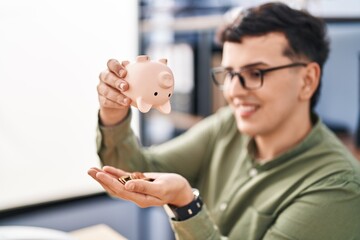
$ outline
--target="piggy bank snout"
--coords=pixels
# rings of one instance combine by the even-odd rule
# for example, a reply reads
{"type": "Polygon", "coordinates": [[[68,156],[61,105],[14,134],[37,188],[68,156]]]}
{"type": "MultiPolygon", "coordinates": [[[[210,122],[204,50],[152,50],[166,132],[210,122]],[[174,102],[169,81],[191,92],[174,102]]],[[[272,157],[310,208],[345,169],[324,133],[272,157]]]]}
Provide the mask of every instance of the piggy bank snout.
{"type": "Polygon", "coordinates": [[[173,77],[169,72],[163,71],[165,72],[161,72],[159,75],[158,81],[160,86],[163,88],[168,88],[172,87],[174,83],[173,77]]]}

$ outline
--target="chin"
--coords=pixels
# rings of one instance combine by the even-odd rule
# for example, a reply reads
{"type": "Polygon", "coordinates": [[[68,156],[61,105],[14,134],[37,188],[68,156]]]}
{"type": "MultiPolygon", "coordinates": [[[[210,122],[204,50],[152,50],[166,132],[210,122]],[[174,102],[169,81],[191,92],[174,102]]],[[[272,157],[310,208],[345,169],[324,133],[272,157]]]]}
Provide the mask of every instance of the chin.
{"type": "Polygon", "coordinates": [[[258,134],[259,127],[255,126],[255,124],[248,123],[237,119],[237,127],[240,132],[247,135],[251,137],[253,137],[258,134]]]}

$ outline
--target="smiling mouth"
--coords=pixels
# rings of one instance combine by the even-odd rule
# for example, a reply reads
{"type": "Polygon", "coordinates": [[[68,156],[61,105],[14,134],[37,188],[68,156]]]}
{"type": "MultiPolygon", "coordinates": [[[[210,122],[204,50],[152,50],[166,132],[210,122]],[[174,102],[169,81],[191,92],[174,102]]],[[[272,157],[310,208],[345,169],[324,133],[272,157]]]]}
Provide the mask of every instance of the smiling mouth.
{"type": "Polygon", "coordinates": [[[259,107],[255,105],[240,105],[236,106],[236,112],[242,117],[249,117],[255,113],[259,107]]]}

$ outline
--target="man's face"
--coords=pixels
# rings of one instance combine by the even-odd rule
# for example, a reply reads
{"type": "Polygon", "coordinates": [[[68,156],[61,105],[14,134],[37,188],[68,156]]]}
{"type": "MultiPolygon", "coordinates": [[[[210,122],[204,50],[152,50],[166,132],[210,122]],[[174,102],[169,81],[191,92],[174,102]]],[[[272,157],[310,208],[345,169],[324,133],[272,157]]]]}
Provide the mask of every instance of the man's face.
{"type": "MultiPolygon", "coordinates": [[[[233,109],[237,124],[238,130],[251,136],[264,136],[271,135],[283,129],[287,129],[300,116],[308,119],[309,114],[298,114],[304,110],[304,101],[299,100],[299,96],[302,85],[305,68],[301,67],[287,68],[266,73],[264,76],[263,86],[256,90],[247,90],[242,87],[236,75],[232,80],[228,79],[225,83],[224,95],[230,106],[233,109]]],[[[289,64],[293,62],[287,57],[283,55],[284,50],[288,45],[287,40],[283,34],[279,33],[272,33],[262,36],[248,37],[243,38],[241,43],[225,42],[223,52],[222,66],[237,71],[242,68],[255,64],[253,67],[257,69],[264,69],[289,64]]]]}

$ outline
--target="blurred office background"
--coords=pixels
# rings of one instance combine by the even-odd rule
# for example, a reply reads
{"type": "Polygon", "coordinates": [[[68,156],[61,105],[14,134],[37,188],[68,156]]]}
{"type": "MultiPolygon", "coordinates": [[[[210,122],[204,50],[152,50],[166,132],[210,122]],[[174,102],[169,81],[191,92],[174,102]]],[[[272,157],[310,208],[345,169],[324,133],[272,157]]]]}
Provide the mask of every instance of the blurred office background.
{"type": "MultiPolygon", "coordinates": [[[[171,100],[172,114],[164,115],[155,110],[145,114],[135,113],[133,125],[143,145],[148,146],[161,143],[180,134],[225,104],[220,91],[211,84],[210,69],[221,64],[221,49],[214,41],[215,30],[238,9],[269,1],[241,0],[137,0],[125,1],[108,0],[95,2],[81,1],[34,1],[5,1],[0,2],[0,31],[2,36],[0,42],[0,161],[0,226],[14,225],[47,227],[64,231],[70,231],[101,223],[106,224],[129,239],[172,239],[172,233],[166,216],[161,208],[140,209],[134,204],[108,197],[85,173],[89,167],[98,165],[95,146],[95,131],[97,119],[97,103],[96,88],[98,73],[104,69],[108,58],[133,59],[139,54],[147,54],[153,59],[166,58],[175,75],[175,92],[171,100]]],[[[283,0],[293,7],[305,9],[316,15],[324,18],[328,26],[331,43],[331,54],[325,66],[320,100],[317,110],[327,124],[351,146],[360,146],[359,114],[360,90],[360,2],[356,0],[341,1],[337,0],[283,0]]]]}
{"type": "MultiPolygon", "coordinates": [[[[175,94],[171,102],[174,110],[170,116],[163,116],[155,111],[142,117],[142,137],[144,145],[152,145],[166,140],[180,133],[195,123],[201,118],[209,115],[225,104],[221,93],[211,83],[209,73],[211,68],[220,64],[221,58],[221,50],[214,40],[214,35],[219,24],[230,19],[237,8],[244,8],[268,1],[240,1],[228,0],[222,1],[212,0],[202,1],[170,0],[160,1],[149,0],[142,1],[141,14],[141,52],[155,57],[166,56],[169,60],[169,64],[174,70],[176,79],[175,94]],[[160,126],[163,134],[156,134],[160,126]],[[166,125],[167,131],[163,130],[166,125]]],[[[341,1],[301,0],[285,0],[291,7],[306,9],[310,12],[325,19],[331,41],[331,54],[325,66],[321,98],[316,110],[323,118],[326,123],[334,130],[351,135],[355,141],[358,129],[359,107],[360,24],[360,1],[347,1],[345,6],[341,1]]]]}

